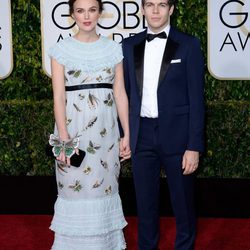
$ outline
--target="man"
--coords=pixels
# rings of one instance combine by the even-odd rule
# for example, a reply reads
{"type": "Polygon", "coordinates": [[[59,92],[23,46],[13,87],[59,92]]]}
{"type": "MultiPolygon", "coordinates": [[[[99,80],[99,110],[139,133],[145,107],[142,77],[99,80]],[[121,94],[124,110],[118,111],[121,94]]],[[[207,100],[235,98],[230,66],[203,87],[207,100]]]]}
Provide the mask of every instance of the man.
{"type": "Polygon", "coordinates": [[[123,45],[125,80],[130,106],[131,147],[132,151],[132,167],[136,194],[138,214],[138,246],[140,250],[158,250],[159,229],[158,198],[159,194],[160,168],[164,167],[167,178],[173,210],[176,217],[176,224],[177,232],[175,244],[175,249],[189,250],[194,248],[195,232],[195,216],[193,202],[193,173],[198,168],[199,152],[203,152],[204,106],[203,92],[204,84],[204,63],[199,41],[194,37],[178,31],[170,26],[170,18],[174,10],[175,0],[142,0],[142,13],[145,17],[148,25],[147,30],[124,40],[123,45]]]}

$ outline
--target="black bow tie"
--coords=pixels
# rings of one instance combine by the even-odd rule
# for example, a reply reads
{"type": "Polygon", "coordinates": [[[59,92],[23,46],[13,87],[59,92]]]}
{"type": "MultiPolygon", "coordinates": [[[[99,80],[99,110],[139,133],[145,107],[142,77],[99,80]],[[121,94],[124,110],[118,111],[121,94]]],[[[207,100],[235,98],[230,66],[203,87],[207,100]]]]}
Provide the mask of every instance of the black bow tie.
{"type": "Polygon", "coordinates": [[[167,37],[166,33],[163,31],[163,32],[156,34],[152,34],[148,33],[146,37],[147,41],[149,42],[156,38],[157,37],[162,39],[166,39],[167,37]]]}

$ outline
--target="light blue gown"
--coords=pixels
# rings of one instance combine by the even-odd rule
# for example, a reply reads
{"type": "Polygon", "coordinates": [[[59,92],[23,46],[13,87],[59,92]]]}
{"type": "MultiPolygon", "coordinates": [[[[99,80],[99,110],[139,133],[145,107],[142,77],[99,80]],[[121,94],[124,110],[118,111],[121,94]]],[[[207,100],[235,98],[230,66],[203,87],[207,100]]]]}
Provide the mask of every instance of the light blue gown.
{"type": "MultiPolygon", "coordinates": [[[[55,238],[52,250],[119,250],[127,248],[122,230],[126,225],[118,192],[118,179],[120,170],[119,155],[119,131],[117,121],[117,112],[112,89],[104,88],[95,88],[66,92],[66,122],[68,131],[71,137],[80,136],[80,143],[79,148],[86,151],[86,155],[80,167],[63,167],[56,164],[56,177],[58,189],[58,196],[55,206],[55,212],[50,229],[55,232],[55,238]]],[[[115,73],[115,66],[123,60],[121,46],[105,37],[101,36],[97,41],[89,43],[83,43],[72,37],[67,38],[59,42],[49,50],[49,55],[64,67],[65,77],[65,86],[88,84],[114,83],[115,73]]],[[[55,135],[58,130],[55,126],[55,135]]]]}

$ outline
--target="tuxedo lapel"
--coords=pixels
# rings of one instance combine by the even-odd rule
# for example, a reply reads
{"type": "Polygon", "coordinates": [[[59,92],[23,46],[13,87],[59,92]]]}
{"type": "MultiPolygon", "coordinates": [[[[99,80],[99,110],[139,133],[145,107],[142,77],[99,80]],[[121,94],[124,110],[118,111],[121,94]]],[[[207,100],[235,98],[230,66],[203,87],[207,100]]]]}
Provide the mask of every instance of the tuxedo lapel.
{"type": "Polygon", "coordinates": [[[167,42],[164,53],[162,61],[160,73],[159,77],[158,88],[164,78],[167,72],[170,65],[170,63],[175,54],[176,51],[178,47],[178,43],[177,43],[171,39],[170,35],[167,40],[167,42]]]}
{"type": "MultiPolygon", "coordinates": [[[[142,95],[143,81],[143,74],[144,60],[144,56],[145,44],[146,40],[144,38],[142,41],[134,46],[134,54],[135,70],[137,83],[139,90],[139,94],[142,95]]],[[[145,34],[146,36],[146,31],[145,34]]]]}

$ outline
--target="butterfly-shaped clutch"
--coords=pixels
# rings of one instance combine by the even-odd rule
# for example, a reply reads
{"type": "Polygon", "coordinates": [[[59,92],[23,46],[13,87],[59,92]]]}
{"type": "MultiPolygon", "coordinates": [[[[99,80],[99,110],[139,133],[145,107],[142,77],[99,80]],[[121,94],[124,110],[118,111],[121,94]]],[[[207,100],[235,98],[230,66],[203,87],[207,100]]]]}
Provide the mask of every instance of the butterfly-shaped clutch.
{"type": "Polygon", "coordinates": [[[58,157],[63,150],[65,152],[65,156],[69,158],[75,153],[75,149],[78,148],[79,144],[79,137],[75,137],[66,141],[61,141],[58,137],[53,134],[51,134],[49,140],[49,144],[54,147],[53,148],[52,151],[55,157],[58,157]]]}
{"type": "Polygon", "coordinates": [[[78,154],[75,153],[75,149],[78,148],[79,144],[79,137],[75,137],[65,142],[60,140],[58,137],[53,134],[51,134],[49,139],[49,143],[47,145],[45,150],[47,155],[48,156],[55,158],[53,157],[58,157],[62,151],[64,151],[66,157],[70,158],[71,165],[77,167],[79,167],[84,158],[86,154],[86,152],[80,149],[78,149],[78,154]]]}

